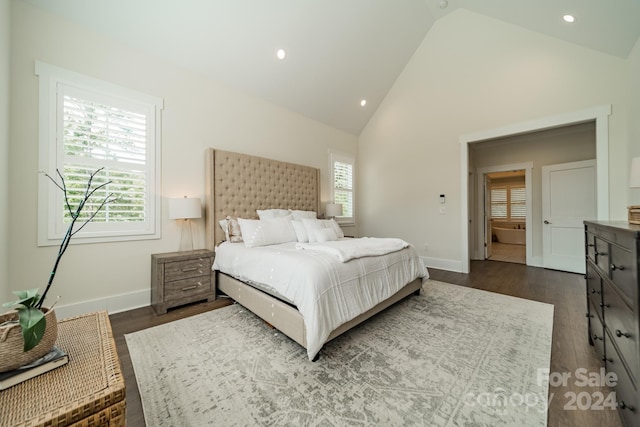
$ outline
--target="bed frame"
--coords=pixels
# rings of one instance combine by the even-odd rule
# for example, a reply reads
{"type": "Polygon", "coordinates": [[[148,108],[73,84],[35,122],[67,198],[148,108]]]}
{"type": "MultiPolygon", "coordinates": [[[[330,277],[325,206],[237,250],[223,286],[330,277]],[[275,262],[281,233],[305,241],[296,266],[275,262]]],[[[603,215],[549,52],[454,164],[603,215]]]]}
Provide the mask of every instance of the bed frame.
{"type": "MultiPolygon", "coordinates": [[[[281,208],[321,212],[320,205],[320,169],[238,153],[209,149],[206,152],[205,216],[205,225],[208,249],[213,249],[216,244],[224,240],[224,233],[217,223],[228,215],[233,217],[256,218],[256,209],[281,208]]],[[[303,317],[296,308],[283,301],[223,273],[216,272],[217,289],[227,295],[306,348],[307,344],[303,317]]],[[[339,327],[331,333],[326,342],[331,340],[412,293],[419,293],[422,283],[422,279],[417,279],[403,286],[398,292],[366,312],[339,327]]]]}

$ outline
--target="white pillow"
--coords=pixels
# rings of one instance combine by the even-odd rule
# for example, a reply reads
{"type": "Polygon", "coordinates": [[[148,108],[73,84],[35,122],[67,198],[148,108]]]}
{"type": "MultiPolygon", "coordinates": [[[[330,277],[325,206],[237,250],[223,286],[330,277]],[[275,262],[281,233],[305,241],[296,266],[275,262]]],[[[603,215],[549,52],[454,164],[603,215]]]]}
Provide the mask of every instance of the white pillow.
{"type": "Polygon", "coordinates": [[[292,210],[291,213],[293,217],[293,220],[312,219],[316,219],[318,214],[314,211],[292,210]]]}
{"type": "Polygon", "coordinates": [[[309,241],[308,236],[306,229],[304,225],[301,221],[292,220],[291,222],[294,228],[294,230],[296,234],[298,242],[300,242],[305,243],[309,241]]]}
{"type": "Polygon", "coordinates": [[[225,235],[225,240],[228,241],[229,241],[229,221],[226,219],[224,219],[219,221],[219,224],[222,230],[224,231],[225,235]]]}
{"type": "Polygon", "coordinates": [[[287,209],[268,209],[264,210],[256,210],[257,214],[260,219],[268,219],[273,218],[284,217],[289,215],[292,213],[287,209]]]}
{"type": "Polygon", "coordinates": [[[324,229],[319,229],[315,230],[315,235],[317,242],[321,242],[332,241],[338,240],[338,237],[333,229],[329,228],[322,228],[324,229]]]}
{"type": "Polygon", "coordinates": [[[319,220],[315,219],[302,219],[302,222],[307,232],[309,242],[312,243],[317,241],[316,234],[316,230],[320,230],[324,228],[319,220]]]}
{"type": "Polygon", "coordinates": [[[343,231],[337,222],[333,219],[328,219],[330,220],[320,220],[324,227],[327,228],[331,228],[335,233],[338,238],[344,238],[344,233],[343,231]]]}
{"type": "Polygon", "coordinates": [[[238,219],[244,242],[247,247],[263,246],[288,242],[297,241],[297,237],[295,231],[291,222],[290,217],[275,218],[262,220],[255,220],[239,218],[238,219]]]}

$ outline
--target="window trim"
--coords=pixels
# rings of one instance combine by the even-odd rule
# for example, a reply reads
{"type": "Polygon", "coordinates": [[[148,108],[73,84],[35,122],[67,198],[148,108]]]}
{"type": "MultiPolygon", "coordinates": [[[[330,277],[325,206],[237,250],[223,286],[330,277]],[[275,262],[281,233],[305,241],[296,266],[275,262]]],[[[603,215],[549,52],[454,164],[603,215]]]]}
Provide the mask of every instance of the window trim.
{"type": "Polygon", "coordinates": [[[352,172],[352,210],[353,216],[349,217],[335,217],[337,223],[343,226],[356,226],[356,168],[357,170],[356,155],[329,149],[329,197],[330,195],[329,203],[334,203],[335,199],[334,172],[334,162],[339,161],[346,163],[351,164],[353,169],[352,172]]]}
{"type": "MultiPolygon", "coordinates": [[[[56,168],[61,168],[58,164],[59,151],[57,121],[59,107],[57,93],[58,83],[84,90],[103,94],[112,97],[148,105],[153,123],[149,127],[149,148],[148,162],[150,170],[148,180],[150,195],[149,218],[144,228],[139,228],[133,231],[125,229],[108,232],[99,232],[84,230],[78,233],[69,244],[75,244],[155,239],[161,238],[161,111],[163,107],[163,99],[145,94],[140,92],[35,60],[35,73],[39,78],[39,115],[38,119],[39,133],[39,170],[54,176],[56,168]]],[[[56,204],[57,192],[61,191],[43,174],[38,174],[38,185],[37,228],[38,246],[47,246],[58,245],[62,236],[56,233],[56,215],[51,211],[56,204]]]]}

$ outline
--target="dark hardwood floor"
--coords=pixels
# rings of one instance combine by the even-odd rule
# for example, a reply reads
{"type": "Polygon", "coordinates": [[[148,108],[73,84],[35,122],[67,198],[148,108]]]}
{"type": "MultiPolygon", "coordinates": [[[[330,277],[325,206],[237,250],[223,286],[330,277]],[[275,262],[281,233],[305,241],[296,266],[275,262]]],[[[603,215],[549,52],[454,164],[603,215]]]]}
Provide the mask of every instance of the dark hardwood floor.
{"type": "MultiPolygon", "coordinates": [[[[587,339],[585,282],[582,275],[530,267],[520,264],[491,261],[472,261],[470,275],[434,269],[428,269],[432,279],[547,303],[554,305],[554,324],[550,372],[556,377],[571,375],[564,383],[559,380],[557,385],[551,384],[548,426],[613,427],[623,426],[618,413],[605,406],[603,410],[591,409],[578,409],[597,404],[600,392],[606,398],[610,392],[609,388],[582,384],[585,374],[591,374],[593,379],[600,371],[600,362],[587,339]],[[573,395],[579,400],[572,400],[573,395]]],[[[110,316],[113,331],[126,383],[127,425],[135,427],[145,425],[143,413],[134,372],[124,337],[125,334],[214,309],[229,304],[229,299],[219,299],[214,302],[196,304],[175,309],[162,316],[156,316],[150,306],[110,316]]]]}

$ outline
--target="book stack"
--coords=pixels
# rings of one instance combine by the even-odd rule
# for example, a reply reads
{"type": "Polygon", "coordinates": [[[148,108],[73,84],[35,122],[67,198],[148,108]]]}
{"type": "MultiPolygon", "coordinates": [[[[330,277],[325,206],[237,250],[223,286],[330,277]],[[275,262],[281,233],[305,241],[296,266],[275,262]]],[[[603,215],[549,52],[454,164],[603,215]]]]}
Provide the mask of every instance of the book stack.
{"type": "Polygon", "coordinates": [[[0,373],[0,390],[6,389],[29,379],[64,365],[69,361],[67,353],[55,346],[54,346],[51,351],[41,358],[33,362],[11,371],[0,373]]]}

